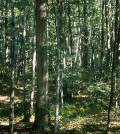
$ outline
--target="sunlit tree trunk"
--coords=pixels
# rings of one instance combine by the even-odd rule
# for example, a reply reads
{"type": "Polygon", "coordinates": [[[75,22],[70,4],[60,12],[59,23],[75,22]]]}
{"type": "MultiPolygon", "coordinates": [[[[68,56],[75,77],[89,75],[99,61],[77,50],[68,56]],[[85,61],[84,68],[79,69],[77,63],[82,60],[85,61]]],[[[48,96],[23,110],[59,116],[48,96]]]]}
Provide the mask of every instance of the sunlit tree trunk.
{"type": "Polygon", "coordinates": [[[36,37],[35,33],[36,29],[36,21],[34,16],[34,21],[33,28],[34,26],[33,33],[33,46],[32,59],[32,86],[30,98],[30,118],[33,112],[34,100],[35,86],[35,78],[36,70],[35,72],[36,64],[36,37]]]}
{"type": "Polygon", "coordinates": [[[9,54],[8,41],[9,41],[8,36],[8,20],[9,22],[8,17],[8,2],[9,4],[8,0],[6,0],[5,5],[5,64],[7,67],[9,65],[9,54]],[[8,64],[8,65],[7,65],[7,64],[8,64]]]}
{"type": "MultiPolygon", "coordinates": [[[[4,62],[5,62],[3,57],[4,57],[5,50],[3,49],[4,47],[4,21],[3,20],[5,19],[2,19],[4,15],[4,8],[1,8],[0,17],[1,15],[0,24],[0,32],[1,30],[0,39],[1,39],[0,42],[0,53],[1,51],[0,56],[0,60],[1,58],[0,63],[0,72],[1,74],[4,73],[4,62]]],[[[1,1],[1,3],[0,7],[4,6],[4,1],[1,1]]]]}
{"type": "Polygon", "coordinates": [[[75,60],[77,64],[78,62],[80,67],[81,65],[81,38],[82,40],[81,34],[82,36],[81,31],[81,17],[80,19],[81,11],[80,4],[78,4],[78,12],[79,26],[78,31],[79,35],[77,45],[76,51],[76,55],[75,60]],[[78,60],[77,61],[77,59],[78,59],[78,60]]]}
{"type": "Polygon", "coordinates": [[[60,12],[61,8],[61,3],[60,2],[62,1],[58,0],[57,1],[57,17],[56,15],[57,19],[56,23],[57,27],[57,33],[56,31],[57,35],[57,56],[56,54],[57,58],[56,67],[57,71],[56,69],[57,73],[57,82],[56,95],[55,110],[55,115],[54,130],[54,134],[57,134],[58,132],[58,125],[59,111],[59,101],[60,97],[59,99],[60,85],[61,87],[60,80],[60,44],[61,46],[60,42],[61,44],[60,40],[61,42],[60,35],[60,27],[61,29],[60,22],[60,14],[61,16],[60,12]]]}
{"type": "Polygon", "coordinates": [[[65,20],[64,15],[64,11],[63,7],[64,5],[64,1],[62,0],[60,0],[60,70],[61,68],[60,75],[60,79],[61,83],[60,88],[60,105],[62,108],[63,104],[63,82],[64,84],[63,75],[63,71],[65,68],[65,33],[64,20],[65,20]]]}

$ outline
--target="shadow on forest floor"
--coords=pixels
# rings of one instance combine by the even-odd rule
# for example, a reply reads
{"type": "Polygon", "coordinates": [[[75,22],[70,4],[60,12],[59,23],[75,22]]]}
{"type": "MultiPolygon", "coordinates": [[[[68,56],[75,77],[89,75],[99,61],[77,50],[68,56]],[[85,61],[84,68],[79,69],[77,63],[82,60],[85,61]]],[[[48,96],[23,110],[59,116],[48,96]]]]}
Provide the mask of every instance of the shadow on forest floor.
{"type": "MultiPolygon", "coordinates": [[[[62,127],[65,127],[65,130],[60,130],[60,133],[58,134],[104,134],[106,133],[106,116],[107,118],[106,112],[100,115],[100,113],[98,114],[100,106],[96,104],[97,105],[94,105],[95,99],[87,96],[80,96],[78,97],[66,98],[65,101],[65,103],[67,103],[66,107],[64,107],[63,115],[61,116],[64,118],[63,122],[62,127]],[[69,130],[67,127],[72,124],[70,124],[70,121],[74,123],[72,125],[73,127],[69,130]],[[87,120],[85,120],[89,114],[92,116],[87,120]],[[105,122],[104,124],[98,124],[99,121],[105,122]],[[78,121],[78,117],[80,116],[80,121],[78,121]],[[83,122],[82,122],[81,118],[84,118],[83,122]],[[98,116],[94,115],[97,113],[98,116]],[[92,122],[94,119],[96,121],[92,122]],[[92,120],[91,122],[91,118],[92,118],[92,120]]],[[[0,134],[8,134],[9,129],[8,122],[9,124],[8,118],[9,120],[9,106],[10,102],[9,95],[9,85],[7,79],[8,78],[3,79],[2,80],[0,75],[0,117],[4,118],[6,120],[2,121],[7,123],[5,124],[3,124],[1,119],[0,124],[0,134]]],[[[16,86],[15,91],[15,96],[16,94],[15,101],[15,127],[14,131],[17,132],[14,134],[29,134],[29,132],[31,128],[32,123],[25,123],[21,121],[20,120],[22,116],[21,112],[22,113],[24,112],[22,98],[23,100],[23,89],[21,88],[17,88],[16,86]]],[[[120,121],[119,124],[112,125],[111,131],[113,132],[110,134],[119,134],[120,132],[120,121]]],[[[115,119],[114,123],[117,123],[115,119]]]]}
{"type": "Polygon", "coordinates": [[[97,124],[93,125],[94,124],[87,124],[82,127],[82,132],[87,133],[89,132],[91,134],[106,134],[106,125],[104,124],[95,125],[97,124]]]}
{"type": "MultiPolygon", "coordinates": [[[[86,124],[87,125],[83,125],[83,127],[79,130],[74,130],[76,129],[70,130],[66,130],[66,131],[59,133],[62,134],[106,134],[106,125],[100,125],[86,124]]],[[[111,134],[119,134],[120,132],[120,127],[112,127],[111,130],[111,134]]]]}
{"type": "MultiPolygon", "coordinates": [[[[8,102],[10,101],[9,95],[10,97],[10,85],[11,81],[10,83],[10,77],[6,75],[2,74],[0,74],[0,101],[3,102],[5,101],[8,102]]],[[[21,99],[23,99],[23,85],[22,81],[19,81],[19,82],[15,84],[14,88],[15,94],[15,102],[21,102],[21,99]]]]}
{"type": "MultiPolygon", "coordinates": [[[[31,131],[32,123],[29,123],[19,122],[15,124],[14,127],[14,132],[16,132],[16,134],[29,134],[30,129],[31,131]]],[[[9,125],[0,125],[0,134],[8,134],[9,130],[9,125]]]]}
{"type": "MultiPolygon", "coordinates": [[[[88,125],[84,125],[80,130],[74,130],[76,129],[71,130],[67,130],[62,132],[62,131],[58,134],[106,134],[106,126],[104,125],[98,125],[86,124],[88,125]]],[[[15,126],[14,132],[16,132],[16,134],[29,134],[30,130],[31,130],[31,126],[23,126],[25,127],[21,126],[15,126]]],[[[9,126],[7,125],[0,125],[0,134],[8,134],[9,130],[9,126]]],[[[113,127],[111,130],[111,134],[119,134],[120,132],[120,127],[113,127]]]]}

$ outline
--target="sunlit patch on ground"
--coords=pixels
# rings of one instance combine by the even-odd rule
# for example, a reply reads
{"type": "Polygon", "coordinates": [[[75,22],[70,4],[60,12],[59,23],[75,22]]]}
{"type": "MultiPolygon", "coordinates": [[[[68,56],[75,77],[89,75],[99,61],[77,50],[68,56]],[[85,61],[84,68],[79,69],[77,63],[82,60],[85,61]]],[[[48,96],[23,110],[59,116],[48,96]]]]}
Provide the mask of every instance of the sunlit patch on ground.
{"type": "Polygon", "coordinates": [[[7,96],[1,96],[0,94],[0,101],[1,103],[5,102],[9,102],[9,97],[7,96]]]}
{"type": "Polygon", "coordinates": [[[9,122],[7,121],[0,121],[0,125],[5,125],[5,126],[9,125],[9,122]]]}
{"type": "MultiPolygon", "coordinates": [[[[7,96],[1,96],[0,94],[0,103],[10,102],[10,98],[7,96]]],[[[15,104],[17,102],[21,102],[21,99],[19,97],[15,97],[14,100],[15,104]]]]}

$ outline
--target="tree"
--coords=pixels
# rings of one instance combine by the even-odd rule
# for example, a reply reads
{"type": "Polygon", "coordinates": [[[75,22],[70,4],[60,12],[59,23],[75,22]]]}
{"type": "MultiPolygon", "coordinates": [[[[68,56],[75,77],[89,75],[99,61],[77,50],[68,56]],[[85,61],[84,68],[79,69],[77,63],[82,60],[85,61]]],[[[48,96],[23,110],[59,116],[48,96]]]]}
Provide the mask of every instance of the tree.
{"type": "Polygon", "coordinates": [[[8,37],[8,0],[6,0],[5,5],[5,64],[10,61],[7,59],[9,58],[8,49],[8,40],[9,42],[8,37]]]}
{"type": "Polygon", "coordinates": [[[29,115],[28,117],[27,113],[28,115],[27,110],[28,112],[27,107],[26,92],[26,75],[27,71],[26,67],[27,69],[26,65],[27,67],[26,62],[26,58],[27,60],[25,47],[26,39],[26,22],[27,10],[26,12],[27,9],[26,4],[27,6],[26,0],[24,0],[24,9],[23,24],[23,32],[22,30],[23,33],[22,34],[23,38],[22,36],[23,42],[22,50],[23,49],[22,51],[23,61],[22,60],[23,64],[22,62],[23,66],[23,95],[24,109],[24,119],[22,120],[27,121],[29,120],[29,115]]]}
{"type": "Polygon", "coordinates": [[[83,17],[84,22],[83,27],[83,36],[84,34],[83,38],[83,42],[82,47],[83,51],[82,64],[83,67],[88,67],[89,63],[88,65],[88,57],[89,59],[88,54],[88,49],[89,51],[88,47],[89,49],[88,44],[88,28],[87,24],[88,26],[87,21],[87,2],[88,1],[84,0],[83,9],[84,19],[83,17]]]}
{"type": "Polygon", "coordinates": [[[117,57],[117,52],[119,41],[118,37],[119,31],[118,32],[119,28],[118,21],[119,16],[118,18],[119,9],[118,11],[119,7],[119,0],[116,0],[116,4],[115,19],[115,32],[114,30],[115,34],[115,38],[113,46],[113,55],[112,64],[111,79],[111,86],[110,99],[108,111],[108,116],[107,129],[107,133],[111,132],[110,131],[111,123],[112,114],[113,100],[115,95],[116,85],[116,67],[117,63],[116,65],[117,59],[116,61],[117,57]]]}
{"type": "Polygon", "coordinates": [[[14,75],[15,71],[14,73],[15,69],[15,52],[14,54],[15,50],[15,23],[14,8],[14,0],[11,0],[11,29],[12,33],[11,38],[12,39],[11,46],[11,71],[10,69],[11,74],[10,77],[11,75],[10,88],[10,117],[9,121],[10,129],[10,134],[13,134],[14,128],[14,83],[15,85],[14,80],[15,75],[14,77],[14,75]]]}
{"type": "Polygon", "coordinates": [[[48,109],[46,107],[46,95],[47,97],[46,90],[46,83],[47,79],[46,66],[46,60],[47,62],[46,55],[46,24],[47,20],[46,16],[47,4],[47,0],[36,0],[36,52],[37,68],[36,66],[37,72],[37,90],[36,103],[35,116],[34,127],[43,131],[45,131],[46,127],[49,126],[50,122],[50,115],[48,109]]]}
{"type": "MultiPolygon", "coordinates": [[[[119,108],[120,72],[119,58],[120,48],[120,31],[119,0],[51,0],[36,0],[36,2],[31,0],[16,1],[2,0],[0,6],[1,9],[0,14],[0,88],[1,94],[8,93],[7,89],[10,85],[10,111],[8,110],[7,101],[5,104],[5,110],[10,113],[10,130],[13,134],[14,124],[16,123],[16,119],[14,123],[14,118],[23,116],[23,121],[27,121],[32,114],[32,119],[35,115],[34,127],[33,131],[41,133],[46,130],[50,123],[50,113],[55,117],[54,124],[54,134],[58,133],[59,121],[59,116],[61,122],[67,112],[64,108],[68,107],[72,104],[75,109],[74,113],[80,113],[81,116],[92,112],[91,108],[95,108],[94,112],[100,112],[108,109],[108,117],[107,132],[111,129],[112,114],[119,112],[118,106],[119,108]],[[93,101],[84,101],[83,95],[89,99],[93,101]],[[80,110],[76,102],[80,100],[80,110]],[[9,84],[5,81],[11,79],[9,84]],[[85,106],[81,108],[84,102],[85,106]],[[65,102],[63,105],[63,97],[65,102]],[[37,105],[33,105],[35,101],[37,105]],[[16,95],[13,94],[15,90],[16,95]]],[[[0,107],[0,116],[4,119],[1,115],[2,107],[0,107]]],[[[29,122],[21,122],[25,124],[29,122]]]]}
{"type": "Polygon", "coordinates": [[[34,106],[34,101],[35,87],[35,76],[36,62],[36,37],[35,33],[36,29],[36,24],[35,13],[35,9],[34,11],[34,19],[33,28],[34,26],[33,33],[33,45],[32,58],[32,85],[30,86],[32,86],[30,98],[30,117],[32,115],[34,106]]]}
{"type": "Polygon", "coordinates": [[[60,71],[60,51],[61,39],[61,35],[60,31],[61,27],[60,23],[61,9],[61,0],[57,0],[57,19],[56,17],[57,23],[57,27],[56,31],[58,32],[56,32],[57,36],[56,34],[57,40],[57,56],[56,54],[57,59],[56,64],[57,78],[57,82],[56,95],[55,110],[55,121],[54,128],[55,126],[54,130],[54,134],[57,134],[58,128],[58,124],[59,110],[59,94],[61,85],[60,74],[61,76],[60,71]]]}

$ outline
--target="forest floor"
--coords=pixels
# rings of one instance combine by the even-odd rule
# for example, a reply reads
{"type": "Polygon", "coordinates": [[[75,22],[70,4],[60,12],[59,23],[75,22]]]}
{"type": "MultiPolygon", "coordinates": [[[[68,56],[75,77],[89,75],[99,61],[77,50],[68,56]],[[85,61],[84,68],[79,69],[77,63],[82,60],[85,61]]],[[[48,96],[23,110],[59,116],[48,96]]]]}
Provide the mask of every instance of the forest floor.
{"type": "MultiPolygon", "coordinates": [[[[92,99],[87,96],[83,95],[78,95],[80,96],[75,96],[72,98],[65,101],[63,106],[60,111],[59,122],[59,128],[60,134],[104,134],[106,133],[107,115],[107,109],[102,109],[100,105],[95,102],[92,103],[92,99]]],[[[15,91],[15,96],[16,94],[15,101],[15,134],[28,134],[32,126],[32,124],[34,120],[34,115],[32,119],[31,117],[31,122],[24,123],[22,120],[23,118],[23,114],[22,116],[23,110],[22,106],[23,108],[22,100],[23,92],[22,88],[19,88],[19,90],[16,86],[15,91]]],[[[9,96],[9,87],[4,83],[0,83],[0,134],[8,134],[9,126],[9,103],[10,105],[9,96]]],[[[111,130],[111,134],[120,134],[120,109],[116,109],[118,110],[113,110],[112,117],[112,123],[111,130]]],[[[55,107],[51,106],[51,114],[52,120],[54,123],[54,108],[55,107]]]]}
{"type": "MultiPolygon", "coordinates": [[[[73,102],[69,103],[71,104],[66,104],[63,109],[64,109],[62,112],[64,111],[63,115],[61,112],[61,117],[60,128],[62,133],[67,134],[102,134],[106,134],[107,118],[107,110],[101,110],[99,106],[100,105],[95,105],[95,103],[91,103],[91,99],[87,97],[80,96],[76,98],[73,98],[73,102]],[[66,113],[65,111],[66,109],[66,113]],[[70,112],[67,112],[68,111],[70,112]]],[[[111,134],[120,134],[120,110],[119,112],[115,110],[115,111],[112,112],[111,132],[111,134]]]]}

